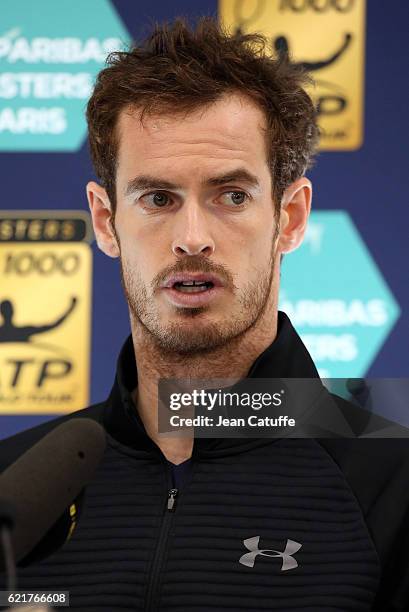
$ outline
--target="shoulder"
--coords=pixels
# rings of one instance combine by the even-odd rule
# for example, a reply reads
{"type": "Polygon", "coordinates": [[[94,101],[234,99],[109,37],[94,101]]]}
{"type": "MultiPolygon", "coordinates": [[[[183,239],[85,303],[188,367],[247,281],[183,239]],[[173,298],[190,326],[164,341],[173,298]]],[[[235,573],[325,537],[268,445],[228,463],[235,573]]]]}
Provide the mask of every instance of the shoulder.
{"type": "Polygon", "coordinates": [[[376,502],[386,499],[392,483],[401,491],[400,499],[402,503],[406,502],[409,509],[409,430],[365,410],[361,410],[344,399],[333,396],[340,410],[350,426],[356,437],[319,439],[319,443],[327,452],[339,467],[359,501],[364,514],[368,514],[376,502]]]}
{"type": "Polygon", "coordinates": [[[26,430],[0,441],[0,473],[2,472],[30,448],[39,441],[56,427],[65,422],[71,419],[78,418],[90,418],[99,422],[102,424],[105,403],[100,403],[88,407],[56,418],[26,430]]]}
{"type": "MultiPolygon", "coordinates": [[[[364,520],[380,560],[382,572],[374,610],[392,610],[401,611],[409,609],[409,447],[408,430],[386,420],[370,416],[363,433],[365,437],[355,438],[322,439],[316,440],[327,452],[338,466],[360,505],[364,520]]],[[[350,406],[345,406],[342,399],[343,414],[348,413],[350,406]]]]}
{"type": "MultiPolygon", "coordinates": [[[[380,495],[386,498],[388,491],[392,492],[392,482],[400,491],[399,499],[402,504],[405,500],[409,508],[409,439],[354,438],[336,439],[318,439],[320,444],[328,453],[338,466],[358,499],[364,514],[368,514],[375,502],[380,499],[380,495]]],[[[390,501],[394,503],[393,496],[390,501]]]]}

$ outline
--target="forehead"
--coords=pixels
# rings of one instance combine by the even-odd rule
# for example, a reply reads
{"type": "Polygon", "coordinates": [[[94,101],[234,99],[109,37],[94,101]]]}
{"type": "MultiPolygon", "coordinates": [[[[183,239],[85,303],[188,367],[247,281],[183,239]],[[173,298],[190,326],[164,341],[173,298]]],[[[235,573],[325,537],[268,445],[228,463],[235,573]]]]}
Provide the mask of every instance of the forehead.
{"type": "Polygon", "coordinates": [[[157,166],[172,164],[172,168],[176,168],[178,164],[216,167],[220,163],[239,162],[247,165],[255,171],[257,163],[266,163],[266,123],[263,111],[251,100],[244,95],[233,94],[224,96],[216,102],[187,114],[152,115],[145,116],[141,122],[141,110],[126,108],[120,113],[117,128],[119,142],[118,157],[118,174],[128,174],[135,171],[135,166],[141,168],[153,163],[157,166]]]}

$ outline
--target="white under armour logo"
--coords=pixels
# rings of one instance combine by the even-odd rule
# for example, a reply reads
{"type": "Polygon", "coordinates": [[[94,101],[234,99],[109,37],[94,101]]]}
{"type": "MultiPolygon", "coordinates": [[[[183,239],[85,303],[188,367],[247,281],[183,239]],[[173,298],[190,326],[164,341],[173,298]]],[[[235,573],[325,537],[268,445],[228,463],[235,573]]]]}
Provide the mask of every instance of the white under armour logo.
{"type": "Polygon", "coordinates": [[[243,554],[239,560],[240,563],[248,567],[254,567],[255,560],[256,556],[260,555],[272,557],[282,557],[282,564],[281,571],[286,571],[298,567],[298,563],[293,557],[294,554],[301,549],[302,545],[299,543],[292,540],[287,540],[284,552],[269,549],[259,550],[259,544],[260,536],[254,536],[254,537],[246,539],[243,542],[245,546],[250,552],[243,554]]]}

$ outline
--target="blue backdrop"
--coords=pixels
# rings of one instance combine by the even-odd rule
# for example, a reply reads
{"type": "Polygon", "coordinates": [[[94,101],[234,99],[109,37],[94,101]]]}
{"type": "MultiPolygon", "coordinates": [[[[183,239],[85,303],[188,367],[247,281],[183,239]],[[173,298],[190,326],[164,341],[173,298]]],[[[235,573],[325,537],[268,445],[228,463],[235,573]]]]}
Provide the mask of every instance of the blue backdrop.
{"type": "MultiPolygon", "coordinates": [[[[409,216],[408,195],[409,191],[408,152],[409,131],[408,112],[408,40],[409,6],[407,2],[386,3],[381,0],[368,0],[367,12],[365,95],[365,125],[364,144],[360,150],[349,152],[324,152],[320,154],[316,166],[309,175],[314,185],[314,209],[335,210],[344,209],[348,211],[400,306],[401,315],[366,374],[370,377],[408,377],[408,361],[409,317],[407,307],[409,292],[409,216]]],[[[86,209],[85,183],[94,177],[85,143],[76,153],[1,153],[1,209],[86,209]]],[[[93,244],[94,258],[91,391],[92,403],[104,399],[109,391],[114,377],[116,354],[129,331],[128,316],[119,280],[118,263],[102,255],[93,244]]],[[[137,37],[147,30],[152,20],[170,19],[178,15],[217,14],[217,3],[206,0],[164,2],[157,0],[112,0],[113,4],[131,35],[137,37]]],[[[0,438],[47,419],[51,416],[6,416],[0,417],[0,438]]]]}

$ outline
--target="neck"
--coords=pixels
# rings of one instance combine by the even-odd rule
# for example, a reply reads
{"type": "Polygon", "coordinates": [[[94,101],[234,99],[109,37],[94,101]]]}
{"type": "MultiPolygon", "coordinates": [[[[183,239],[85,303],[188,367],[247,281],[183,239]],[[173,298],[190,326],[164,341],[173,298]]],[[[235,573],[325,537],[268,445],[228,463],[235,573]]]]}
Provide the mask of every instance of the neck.
{"type": "Polygon", "coordinates": [[[193,445],[193,437],[169,437],[159,436],[157,430],[158,382],[160,378],[195,378],[199,379],[224,378],[235,381],[245,378],[256,358],[275,340],[277,329],[277,308],[267,309],[254,326],[245,333],[215,350],[206,353],[183,355],[176,353],[164,353],[155,343],[153,338],[139,322],[131,321],[132,333],[138,372],[138,386],[134,394],[134,401],[147,433],[160,449],[168,460],[176,464],[180,463],[191,456],[193,445]]]}

